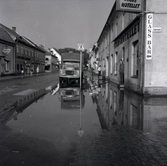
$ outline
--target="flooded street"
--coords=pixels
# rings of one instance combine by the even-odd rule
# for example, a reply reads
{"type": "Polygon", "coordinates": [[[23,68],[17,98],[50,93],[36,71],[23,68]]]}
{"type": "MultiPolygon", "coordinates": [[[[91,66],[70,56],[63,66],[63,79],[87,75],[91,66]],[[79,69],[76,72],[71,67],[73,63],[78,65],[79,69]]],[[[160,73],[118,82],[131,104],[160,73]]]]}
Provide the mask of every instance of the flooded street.
{"type": "Polygon", "coordinates": [[[0,161],[0,165],[8,166],[13,165],[24,165],[31,166],[35,165],[48,166],[56,165],[60,166],[67,165],[74,165],[78,166],[83,165],[97,165],[101,166],[106,165],[161,165],[167,165],[167,107],[166,98],[146,98],[119,88],[113,84],[103,80],[98,80],[96,76],[91,77],[88,75],[85,79],[82,90],[78,87],[66,87],[60,88],[58,83],[53,87],[47,87],[43,92],[28,103],[23,107],[19,109],[11,109],[9,114],[5,117],[5,120],[1,118],[0,135],[0,141],[1,155],[5,156],[0,161]]]}

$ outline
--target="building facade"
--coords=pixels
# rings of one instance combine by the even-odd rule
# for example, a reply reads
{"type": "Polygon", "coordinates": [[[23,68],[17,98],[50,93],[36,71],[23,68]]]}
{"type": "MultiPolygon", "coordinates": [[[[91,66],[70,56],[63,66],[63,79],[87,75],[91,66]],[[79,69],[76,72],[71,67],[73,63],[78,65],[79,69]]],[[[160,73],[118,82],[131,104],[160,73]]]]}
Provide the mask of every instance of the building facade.
{"type": "Polygon", "coordinates": [[[45,59],[45,72],[51,72],[56,71],[59,67],[59,63],[57,57],[53,55],[49,52],[46,52],[45,59]]]}
{"type": "MultiPolygon", "coordinates": [[[[12,27],[12,29],[11,29],[7,27],[2,24],[0,24],[0,28],[10,37],[11,41],[9,42],[3,35],[1,41],[8,43],[10,43],[10,47],[11,48],[7,48],[6,50],[10,50],[9,54],[11,54],[7,56],[7,54],[5,57],[9,57],[6,59],[3,58],[4,56],[4,49],[2,45],[1,51],[3,54],[3,55],[1,59],[1,67],[0,74],[3,75],[9,75],[14,74],[12,75],[21,74],[21,72],[22,70],[24,74],[30,74],[31,72],[36,73],[46,72],[45,71],[45,51],[40,47],[35,44],[24,36],[20,36],[16,31],[16,27],[12,27]],[[12,46],[11,44],[12,42],[12,46]]],[[[5,47],[9,47],[6,43],[5,47]]],[[[6,54],[9,52],[5,51],[6,54]]]]}
{"type": "MultiPolygon", "coordinates": [[[[120,84],[121,78],[123,75],[123,80],[124,87],[131,90],[143,95],[167,95],[167,75],[166,71],[167,55],[167,47],[165,42],[167,38],[167,10],[166,12],[167,5],[166,0],[157,1],[155,0],[137,0],[136,4],[138,1],[141,6],[141,12],[117,11],[117,2],[121,2],[125,1],[124,4],[128,3],[124,0],[120,1],[116,0],[111,10],[110,14],[102,31],[98,40],[97,53],[99,57],[99,61],[101,62],[102,74],[111,81],[117,84],[120,84]],[[120,66],[123,66],[123,71],[121,75],[121,72],[120,66]]],[[[133,4],[129,6],[135,6],[134,2],[127,2],[133,4]]]]}
{"type": "Polygon", "coordinates": [[[15,70],[14,61],[15,63],[14,54],[15,56],[14,51],[15,51],[14,48],[14,42],[10,36],[5,32],[7,31],[5,31],[0,27],[0,76],[2,75],[9,74],[13,74],[15,70]]]}

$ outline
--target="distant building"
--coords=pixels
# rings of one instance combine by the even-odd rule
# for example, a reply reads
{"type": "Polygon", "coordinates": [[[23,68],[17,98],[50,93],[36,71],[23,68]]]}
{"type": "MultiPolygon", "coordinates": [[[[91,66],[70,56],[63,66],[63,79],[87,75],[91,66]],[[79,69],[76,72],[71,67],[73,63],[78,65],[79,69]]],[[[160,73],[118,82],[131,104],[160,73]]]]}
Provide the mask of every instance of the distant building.
{"type": "Polygon", "coordinates": [[[0,77],[1,75],[10,74],[14,74],[15,72],[15,59],[14,44],[15,42],[14,41],[6,31],[0,26],[0,77]]]}
{"type": "Polygon", "coordinates": [[[50,50],[51,54],[57,57],[59,63],[61,63],[61,56],[57,50],[56,48],[51,48],[50,50]]]}
{"type": "MultiPolygon", "coordinates": [[[[35,73],[45,72],[45,51],[35,44],[30,40],[23,36],[19,35],[16,31],[16,27],[12,27],[12,29],[11,29],[7,27],[2,24],[0,24],[0,26],[2,34],[5,34],[7,33],[12,40],[9,41],[5,35],[1,35],[1,41],[8,43],[13,42],[13,48],[8,48],[11,50],[8,56],[6,54],[4,59],[4,52],[1,59],[1,63],[0,68],[1,68],[0,73],[2,75],[21,74],[21,71],[24,71],[24,74],[30,74],[30,72],[32,69],[34,74],[35,73]],[[4,61],[5,59],[5,63],[4,61]]],[[[5,53],[7,53],[6,50],[5,53]]]]}
{"type": "Polygon", "coordinates": [[[51,72],[56,71],[59,67],[59,63],[57,57],[53,55],[48,51],[47,51],[45,55],[45,72],[51,72]]]}

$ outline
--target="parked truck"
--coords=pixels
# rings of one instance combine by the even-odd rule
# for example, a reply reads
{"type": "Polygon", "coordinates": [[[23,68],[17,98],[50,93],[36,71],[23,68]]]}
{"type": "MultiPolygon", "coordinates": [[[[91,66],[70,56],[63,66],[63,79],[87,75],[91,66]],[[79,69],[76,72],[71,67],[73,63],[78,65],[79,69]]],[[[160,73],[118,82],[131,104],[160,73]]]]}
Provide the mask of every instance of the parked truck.
{"type": "Polygon", "coordinates": [[[80,77],[82,83],[83,75],[83,55],[81,59],[80,57],[80,53],[78,52],[68,52],[66,53],[62,53],[61,56],[61,64],[60,68],[59,77],[60,87],[65,87],[69,85],[74,86],[80,85],[80,77]],[[81,63],[81,67],[80,65],[81,63]]]}

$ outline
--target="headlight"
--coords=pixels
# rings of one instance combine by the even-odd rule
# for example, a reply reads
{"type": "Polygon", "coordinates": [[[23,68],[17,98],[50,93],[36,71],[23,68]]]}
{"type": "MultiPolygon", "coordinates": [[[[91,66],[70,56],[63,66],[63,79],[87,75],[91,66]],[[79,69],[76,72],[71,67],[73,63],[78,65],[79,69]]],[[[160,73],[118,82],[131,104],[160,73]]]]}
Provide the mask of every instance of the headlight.
{"type": "Polygon", "coordinates": [[[80,93],[81,92],[77,89],[74,89],[74,91],[75,95],[79,95],[80,93]]]}
{"type": "Polygon", "coordinates": [[[79,70],[75,70],[74,75],[78,76],[79,74],[79,70]]]}
{"type": "Polygon", "coordinates": [[[60,75],[66,75],[65,70],[61,69],[60,70],[60,75]]]}
{"type": "Polygon", "coordinates": [[[63,92],[62,90],[60,93],[61,96],[64,96],[65,94],[64,90],[63,92]]]}

